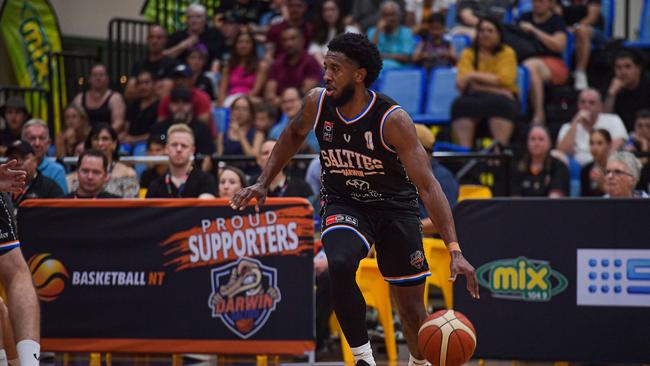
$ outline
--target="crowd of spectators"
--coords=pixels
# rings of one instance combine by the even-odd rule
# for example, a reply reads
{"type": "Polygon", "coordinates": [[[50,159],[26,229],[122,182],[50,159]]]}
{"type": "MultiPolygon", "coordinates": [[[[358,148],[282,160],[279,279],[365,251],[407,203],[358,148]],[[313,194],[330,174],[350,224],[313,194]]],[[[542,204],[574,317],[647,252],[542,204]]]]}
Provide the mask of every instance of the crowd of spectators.
{"type": "MultiPolygon", "coordinates": [[[[450,123],[441,136],[466,149],[480,149],[479,138],[488,137],[504,149],[520,147],[520,158],[512,170],[513,196],[574,196],[569,180],[576,179],[584,196],[617,196],[608,189],[611,179],[625,176],[638,181],[638,189],[647,190],[650,179],[647,154],[650,150],[650,79],[643,54],[631,49],[619,49],[613,57],[610,80],[602,91],[590,87],[589,63],[593,53],[607,42],[600,1],[533,0],[531,11],[518,14],[516,2],[505,0],[476,1],[462,0],[367,0],[350,2],[290,0],[268,2],[237,0],[223,3],[212,18],[201,4],[192,4],[186,9],[185,27],[169,34],[160,25],[149,26],[144,57],[125,71],[130,77],[120,88],[111,86],[106,65],[96,64],[90,70],[85,87],[63,110],[61,131],[52,135],[46,122],[32,118],[22,98],[10,97],[0,107],[0,154],[17,158],[28,169],[33,168],[34,187],[48,186],[47,194],[35,188],[17,199],[67,194],[75,196],[93,195],[135,197],[148,190],[147,197],[231,197],[236,188],[246,186],[259,173],[272,146],[291,119],[300,113],[302,95],[322,83],[322,64],[330,39],[344,32],[363,33],[376,44],[383,58],[383,71],[417,66],[425,69],[457,67],[457,97],[450,106],[450,123]],[[560,120],[546,111],[558,87],[579,92],[571,120],[560,120]],[[171,163],[135,168],[119,162],[121,155],[168,155],[171,163]],[[641,155],[639,169],[609,169],[611,157],[623,150],[641,155]],[[214,157],[232,155],[251,157],[247,163],[235,162],[226,167],[214,163],[214,157]],[[569,37],[575,39],[573,70],[564,60],[569,37]],[[517,83],[518,67],[527,69],[529,90],[520,90],[517,83]],[[97,173],[103,190],[89,190],[83,179],[97,173]],[[451,41],[454,35],[467,35],[471,43],[459,50],[451,41]],[[64,167],[51,158],[79,157],[78,163],[64,167]],[[214,108],[227,110],[226,119],[215,121],[214,108]],[[450,5],[455,7],[454,27],[448,30],[450,5]],[[529,114],[520,108],[523,95],[529,96],[529,114]],[[56,183],[61,192],[52,189],[47,178],[56,183]],[[81,172],[82,162],[94,165],[81,172]],[[172,131],[180,141],[170,141],[172,131]],[[576,176],[571,166],[580,167],[576,176]]],[[[277,178],[271,191],[314,198],[317,193],[317,161],[277,178]]],[[[316,136],[311,133],[301,152],[319,152],[316,136]]],[[[627,155],[610,164],[633,164],[627,155]]]]}

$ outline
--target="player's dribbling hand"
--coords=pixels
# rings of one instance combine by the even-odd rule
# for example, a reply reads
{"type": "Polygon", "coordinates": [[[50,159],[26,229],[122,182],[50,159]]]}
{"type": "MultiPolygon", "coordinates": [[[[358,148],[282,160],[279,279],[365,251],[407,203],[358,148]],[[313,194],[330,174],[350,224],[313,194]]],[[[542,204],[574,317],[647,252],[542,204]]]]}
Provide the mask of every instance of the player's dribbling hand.
{"type": "Polygon", "coordinates": [[[13,169],[17,166],[17,160],[13,159],[4,164],[0,164],[0,191],[5,192],[20,192],[25,188],[26,172],[23,170],[17,170],[13,169]]]}
{"type": "Polygon", "coordinates": [[[467,289],[470,293],[473,298],[478,299],[480,298],[479,291],[478,282],[475,270],[473,266],[465,259],[460,251],[453,251],[450,253],[451,257],[451,274],[450,281],[454,282],[458,274],[464,275],[466,277],[467,289]]]}
{"type": "Polygon", "coordinates": [[[236,193],[230,201],[230,205],[232,209],[237,210],[243,210],[246,205],[254,198],[256,199],[256,210],[259,211],[259,205],[264,204],[267,194],[267,189],[260,183],[256,183],[248,187],[242,189],[236,193]]]}

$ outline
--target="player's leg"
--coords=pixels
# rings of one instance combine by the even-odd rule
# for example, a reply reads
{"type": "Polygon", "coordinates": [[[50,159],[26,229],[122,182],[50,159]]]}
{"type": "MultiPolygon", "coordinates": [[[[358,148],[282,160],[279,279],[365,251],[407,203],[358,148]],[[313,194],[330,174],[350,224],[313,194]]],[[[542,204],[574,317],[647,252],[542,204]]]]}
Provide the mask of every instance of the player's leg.
{"type": "Polygon", "coordinates": [[[16,343],[9,317],[9,312],[7,307],[3,300],[0,297],[0,327],[2,335],[1,339],[2,343],[0,353],[0,366],[7,366],[7,363],[12,366],[18,366],[19,364],[18,357],[15,345],[16,343]]]}

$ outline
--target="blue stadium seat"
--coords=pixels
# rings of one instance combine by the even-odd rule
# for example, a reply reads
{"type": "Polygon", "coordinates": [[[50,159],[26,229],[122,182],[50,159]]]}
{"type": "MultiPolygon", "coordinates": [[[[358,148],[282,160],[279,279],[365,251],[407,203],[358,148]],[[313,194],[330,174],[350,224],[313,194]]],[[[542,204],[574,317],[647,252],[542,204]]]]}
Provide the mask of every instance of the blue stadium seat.
{"type": "MultiPolygon", "coordinates": [[[[138,142],[133,146],[132,155],[135,156],[145,156],[147,151],[147,143],[145,142],[138,142]]],[[[136,164],[135,163],[134,168],[138,177],[140,177],[144,171],[145,170],[147,169],[147,164],[136,164]]]]}
{"type": "Polygon", "coordinates": [[[520,115],[526,115],[527,111],[528,101],[529,76],[527,69],[523,66],[519,66],[517,73],[517,85],[519,90],[520,108],[520,115]]]}
{"type": "Polygon", "coordinates": [[[567,37],[567,41],[565,49],[563,53],[563,58],[565,63],[569,69],[572,69],[573,61],[573,56],[575,49],[575,38],[573,34],[569,32],[566,33],[567,37]]]}
{"type": "Polygon", "coordinates": [[[457,11],[456,4],[452,2],[447,9],[446,20],[446,26],[447,30],[449,30],[453,28],[456,24],[457,11]]]}
{"type": "Polygon", "coordinates": [[[458,96],[458,92],[456,88],[456,78],[457,72],[456,68],[435,68],[430,71],[429,81],[426,93],[426,106],[423,114],[417,115],[412,115],[414,121],[418,123],[433,124],[445,124],[449,123],[450,119],[451,106],[454,99],[458,96]]]}
{"type": "Polygon", "coordinates": [[[601,13],[603,17],[605,25],[605,35],[609,38],[611,38],[613,33],[613,27],[615,16],[615,0],[601,0],[601,13]]]}
{"type": "Polygon", "coordinates": [[[458,35],[453,35],[450,40],[450,41],[454,47],[457,59],[460,55],[460,54],[464,48],[469,47],[471,43],[471,40],[469,36],[461,34],[456,34],[458,35]]]}
{"type": "Polygon", "coordinates": [[[421,68],[401,68],[399,69],[389,69],[384,71],[378,85],[378,91],[387,95],[394,99],[402,106],[402,108],[410,114],[417,114],[421,112],[424,96],[426,72],[421,68]]]}
{"type": "Polygon", "coordinates": [[[638,40],[634,41],[625,42],[625,47],[642,48],[650,48],[650,0],[644,0],[643,7],[641,14],[639,23],[638,40]]]}
{"type": "Polygon", "coordinates": [[[230,110],[227,108],[214,107],[212,111],[214,123],[217,131],[222,132],[227,131],[229,121],[229,117],[230,110]]]}
{"type": "Polygon", "coordinates": [[[519,0],[518,9],[518,17],[521,17],[522,14],[526,12],[531,12],[532,10],[532,0],[519,0]]]}

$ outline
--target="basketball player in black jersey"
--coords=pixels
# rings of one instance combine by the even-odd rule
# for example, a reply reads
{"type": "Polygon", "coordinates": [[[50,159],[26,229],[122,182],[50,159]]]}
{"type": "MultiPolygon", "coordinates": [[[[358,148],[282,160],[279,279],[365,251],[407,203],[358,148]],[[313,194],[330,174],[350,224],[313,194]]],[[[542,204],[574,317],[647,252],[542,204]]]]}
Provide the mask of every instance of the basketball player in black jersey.
{"type": "Polygon", "coordinates": [[[326,88],[313,88],[304,99],[302,111],[283,132],[256,184],[241,190],[232,198],[231,207],[241,209],[253,198],[263,205],[271,181],[298,150],[313,127],[320,144],[320,153],[322,189],[322,240],[328,260],[334,310],[354,354],[357,365],[374,365],[365,322],[365,301],[355,281],[355,274],[360,260],[365,258],[374,242],[380,270],[395,296],[410,354],[409,365],[426,364],[417,347],[417,332],[426,315],[423,299],[425,277],[430,275],[423,251],[417,199],[419,194],[434,224],[451,253],[451,281],[459,274],[466,275],[468,292],[475,298],[479,297],[478,284],[474,269],[464,258],[458,245],[453,220],[447,200],[432,173],[428,157],[418,140],[411,117],[390,98],[368,89],[380,73],[382,61],[377,48],[363,35],[347,33],[336,37],[328,44],[329,50],[324,62],[326,88]]]}

